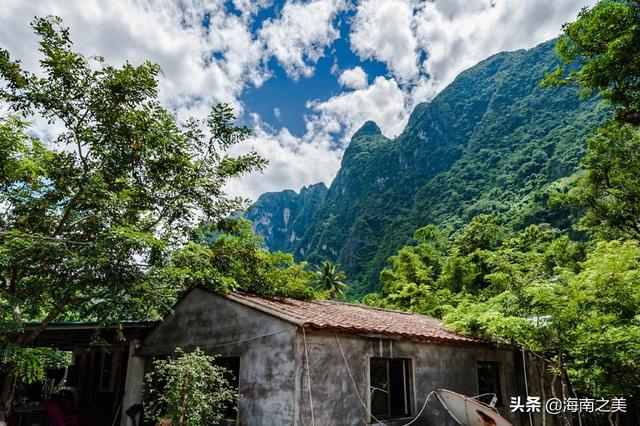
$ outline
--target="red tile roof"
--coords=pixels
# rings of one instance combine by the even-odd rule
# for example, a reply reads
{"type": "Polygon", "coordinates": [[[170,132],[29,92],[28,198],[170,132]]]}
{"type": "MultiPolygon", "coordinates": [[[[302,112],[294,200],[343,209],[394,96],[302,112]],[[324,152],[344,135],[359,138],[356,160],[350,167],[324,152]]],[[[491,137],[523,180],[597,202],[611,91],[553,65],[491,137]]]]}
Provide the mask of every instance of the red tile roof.
{"type": "Polygon", "coordinates": [[[308,301],[292,299],[276,300],[262,298],[257,296],[240,293],[229,293],[226,297],[237,302],[298,325],[330,330],[343,333],[400,336],[415,340],[427,341],[437,343],[462,343],[481,344],[486,342],[454,332],[445,327],[441,321],[434,318],[422,315],[371,307],[362,305],[332,301],[308,301]]]}

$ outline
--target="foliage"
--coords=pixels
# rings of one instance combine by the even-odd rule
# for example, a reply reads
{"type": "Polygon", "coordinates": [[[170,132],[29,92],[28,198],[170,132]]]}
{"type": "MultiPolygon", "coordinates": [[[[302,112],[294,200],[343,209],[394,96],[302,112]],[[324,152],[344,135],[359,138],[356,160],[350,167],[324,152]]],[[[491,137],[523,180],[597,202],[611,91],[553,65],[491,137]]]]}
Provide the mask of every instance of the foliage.
{"type": "Polygon", "coordinates": [[[203,224],[195,230],[192,240],[179,251],[175,252],[170,261],[170,266],[162,271],[162,281],[173,283],[180,288],[188,288],[200,286],[222,293],[234,290],[239,290],[272,298],[290,297],[304,299],[313,297],[312,284],[314,273],[306,269],[306,263],[295,263],[291,254],[279,252],[270,252],[262,247],[262,240],[255,235],[248,221],[241,219],[226,219],[219,222],[214,226],[203,224]]]}
{"type": "Polygon", "coordinates": [[[587,211],[580,223],[582,229],[605,238],[631,237],[640,238],[640,214],[637,201],[640,195],[637,177],[640,161],[638,150],[640,139],[637,127],[640,123],[640,33],[640,2],[605,0],[590,8],[583,9],[575,22],[565,25],[563,37],[558,41],[557,50],[564,63],[546,77],[542,85],[557,86],[572,83],[579,86],[584,96],[598,91],[614,110],[613,119],[601,127],[587,143],[587,153],[583,161],[587,173],[576,181],[574,189],[567,193],[553,196],[557,199],[578,207],[586,207],[587,211]]]}
{"type": "MultiPolygon", "coordinates": [[[[205,121],[191,119],[181,124],[158,101],[158,66],[148,62],[135,66],[129,63],[116,67],[109,65],[100,57],[91,60],[74,51],[69,32],[57,17],[33,20],[33,28],[40,39],[41,73],[28,73],[5,49],[0,49],[0,98],[13,112],[0,120],[0,346],[28,347],[53,320],[72,319],[95,320],[101,323],[155,315],[173,300],[175,288],[160,279],[173,253],[188,240],[191,229],[200,220],[219,220],[243,205],[243,200],[226,196],[223,189],[229,179],[264,167],[265,161],[252,151],[245,155],[233,156],[226,154],[227,149],[247,138],[249,128],[234,126],[232,110],[228,105],[216,105],[205,121]],[[30,135],[25,117],[41,116],[61,129],[60,134],[46,142],[30,135]],[[42,325],[29,332],[24,331],[25,321],[39,321],[42,325]]],[[[8,373],[1,394],[0,421],[10,402],[11,376],[19,364],[9,363],[4,366],[8,373]]]]}
{"type": "Polygon", "coordinates": [[[444,318],[445,322],[456,330],[489,340],[522,346],[538,354],[559,383],[568,379],[566,385],[582,395],[624,396],[635,400],[640,394],[640,384],[637,360],[640,355],[640,303],[640,245],[634,240],[616,240],[598,243],[573,241],[561,232],[550,227],[533,225],[504,239],[498,246],[478,248],[464,254],[456,244],[484,231],[476,225],[482,221],[492,221],[487,216],[463,229],[446,250],[438,250],[428,241],[405,247],[389,260],[390,266],[381,273],[383,292],[366,296],[365,302],[378,306],[412,311],[444,318]]]}
{"type": "MultiPolygon", "coordinates": [[[[489,277],[497,288],[493,297],[482,298],[459,305],[445,316],[445,321],[457,329],[493,340],[507,340],[547,356],[549,365],[556,365],[559,376],[566,369],[571,384],[576,391],[584,395],[603,395],[636,398],[640,395],[639,369],[636,361],[640,355],[640,330],[638,300],[640,296],[640,248],[637,242],[621,241],[601,242],[589,253],[584,261],[576,263],[577,258],[568,256],[564,249],[569,242],[562,237],[546,242],[539,241],[525,252],[517,253],[489,277]],[[537,267],[535,259],[541,256],[544,264],[550,261],[555,265],[551,268],[537,267]],[[505,276],[501,270],[511,270],[505,276]]],[[[505,256],[511,249],[505,247],[500,256],[505,256]]]]}
{"type": "Polygon", "coordinates": [[[237,397],[226,378],[229,372],[222,367],[215,365],[215,357],[205,354],[199,348],[187,353],[178,348],[172,358],[155,360],[153,364],[153,371],[147,374],[145,378],[146,388],[145,413],[154,419],[170,419],[173,426],[197,426],[216,423],[222,420],[227,406],[235,401],[237,397]]]}
{"type": "Polygon", "coordinates": [[[317,291],[318,291],[323,295],[329,298],[334,298],[338,296],[342,296],[347,285],[343,282],[346,278],[346,274],[338,268],[339,266],[330,261],[325,260],[315,269],[315,286],[317,291]]]}
{"type": "MultiPolygon", "coordinates": [[[[561,64],[554,50],[555,40],[529,50],[497,54],[462,73],[430,102],[416,107],[402,133],[391,141],[370,125],[368,131],[355,133],[344,154],[340,170],[321,204],[312,204],[316,210],[304,234],[296,229],[294,242],[283,237],[284,244],[269,239],[270,248],[291,250],[297,258],[315,264],[327,259],[340,263],[349,277],[347,297],[356,298],[380,288],[379,275],[389,257],[408,244],[413,244],[412,236],[415,230],[429,223],[437,224],[446,238],[456,233],[476,216],[483,214],[493,215],[508,233],[538,223],[548,223],[560,229],[571,229],[582,209],[563,205],[552,209],[547,205],[557,181],[580,171],[579,163],[585,152],[584,138],[602,123],[607,112],[598,96],[579,100],[577,87],[569,86],[546,91],[539,87],[540,78],[561,64]]],[[[268,216],[273,220],[282,215],[284,204],[274,203],[273,210],[264,210],[256,223],[268,216]]]]}
{"type": "Polygon", "coordinates": [[[558,41],[557,51],[564,64],[546,75],[543,85],[560,85],[575,82],[580,88],[583,96],[588,96],[597,91],[614,107],[616,121],[640,124],[640,3],[636,0],[602,0],[592,7],[583,9],[575,22],[566,24],[563,28],[563,37],[558,41]],[[577,60],[581,61],[578,68],[572,68],[570,64],[577,60]]]}
{"type": "Polygon", "coordinates": [[[30,384],[38,381],[43,381],[46,377],[46,369],[56,369],[63,368],[69,365],[71,361],[71,353],[51,348],[20,348],[14,345],[4,346],[2,356],[0,359],[0,366],[5,365],[15,365],[15,374],[18,380],[24,383],[30,384]]]}

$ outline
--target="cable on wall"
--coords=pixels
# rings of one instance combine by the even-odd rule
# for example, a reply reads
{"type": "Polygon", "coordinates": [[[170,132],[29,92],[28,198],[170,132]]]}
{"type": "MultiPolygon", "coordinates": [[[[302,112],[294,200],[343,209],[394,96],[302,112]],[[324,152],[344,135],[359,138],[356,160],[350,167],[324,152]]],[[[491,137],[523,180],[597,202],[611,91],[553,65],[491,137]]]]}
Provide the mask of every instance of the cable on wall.
{"type": "Polygon", "coordinates": [[[300,327],[302,328],[304,347],[305,357],[306,369],[307,379],[308,391],[310,407],[311,414],[312,426],[315,426],[315,422],[313,402],[311,387],[310,371],[309,366],[309,360],[307,347],[305,327],[300,327]]]}
{"type": "Polygon", "coordinates": [[[348,373],[354,388],[356,396],[367,413],[372,419],[376,421],[378,425],[385,425],[379,420],[372,414],[367,406],[362,399],[357,388],[357,385],[349,367],[347,360],[344,353],[337,334],[334,334],[337,343],[348,373]]]}

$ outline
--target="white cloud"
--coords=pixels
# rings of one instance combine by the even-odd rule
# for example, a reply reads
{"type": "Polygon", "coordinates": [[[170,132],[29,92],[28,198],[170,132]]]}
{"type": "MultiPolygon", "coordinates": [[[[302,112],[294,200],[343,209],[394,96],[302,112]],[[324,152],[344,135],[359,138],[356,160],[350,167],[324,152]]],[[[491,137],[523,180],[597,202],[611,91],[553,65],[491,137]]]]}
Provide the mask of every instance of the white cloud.
{"type": "Polygon", "coordinates": [[[574,20],[580,9],[586,5],[593,4],[595,0],[529,0],[524,2],[517,0],[437,0],[433,2],[424,2],[417,9],[413,22],[415,39],[419,47],[426,55],[426,60],[421,64],[423,76],[420,80],[419,89],[424,94],[435,94],[454,79],[461,71],[498,52],[532,47],[560,35],[562,23],[574,20]],[[428,80],[424,78],[425,74],[429,76],[428,80]]]}
{"type": "Polygon", "coordinates": [[[239,111],[242,107],[237,98],[248,85],[259,85],[269,76],[262,63],[262,47],[249,30],[244,18],[227,13],[222,1],[204,3],[199,1],[183,4],[171,1],[127,0],[104,2],[97,0],[74,1],[70,0],[47,0],[32,2],[9,0],[0,9],[0,37],[4,47],[17,54],[28,69],[36,70],[39,55],[36,38],[29,25],[34,16],[59,15],[71,30],[71,36],[76,48],[88,56],[99,54],[105,56],[108,62],[116,65],[129,61],[135,64],[148,59],[159,64],[164,72],[160,82],[161,99],[180,116],[205,114],[211,104],[222,102],[232,103],[239,111]],[[209,30],[203,27],[202,20],[206,13],[211,16],[209,30]]]}
{"type": "Polygon", "coordinates": [[[254,148],[260,155],[269,159],[270,163],[263,174],[253,173],[240,179],[235,179],[227,185],[227,191],[231,194],[250,198],[255,200],[261,193],[286,189],[298,190],[303,186],[320,182],[325,182],[328,186],[333,179],[339,167],[342,154],[340,150],[334,149],[330,138],[322,137],[311,138],[293,136],[287,129],[283,129],[276,133],[258,123],[254,123],[254,135],[249,146],[237,147],[237,153],[244,152],[250,147],[254,148]]]}
{"type": "Polygon", "coordinates": [[[365,122],[369,120],[375,121],[386,136],[393,137],[401,132],[408,118],[408,110],[406,106],[406,96],[394,78],[377,77],[370,86],[350,92],[344,92],[325,101],[314,101],[307,105],[316,113],[309,117],[307,123],[307,133],[313,135],[332,135],[339,136],[344,135],[343,145],[352,134],[365,122]]]}
{"type": "Polygon", "coordinates": [[[419,72],[416,39],[413,33],[413,12],[414,8],[411,2],[400,0],[365,0],[359,4],[356,15],[353,20],[350,41],[353,50],[363,59],[375,59],[385,63],[392,75],[401,81],[408,81],[417,77],[419,72]]]}
{"type": "Polygon", "coordinates": [[[255,14],[261,10],[268,7],[272,5],[272,0],[232,0],[234,7],[238,10],[244,15],[251,15],[255,14]]]}
{"type": "Polygon", "coordinates": [[[368,83],[368,77],[364,70],[361,67],[357,66],[353,68],[343,71],[339,77],[339,83],[344,86],[348,88],[357,89],[361,89],[367,87],[368,83]]]}
{"type": "MultiPolygon", "coordinates": [[[[26,67],[33,70],[38,68],[37,40],[28,24],[34,16],[59,15],[69,27],[77,48],[88,56],[99,54],[115,65],[128,61],[135,64],[147,59],[160,64],[163,69],[160,88],[162,101],[181,117],[205,115],[211,104],[228,101],[239,111],[252,109],[239,101],[243,92],[261,84],[273,76],[266,64],[274,57],[293,79],[312,75],[316,64],[339,36],[338,26],[344,10],[355,4],[349,39],[353,51],[359,58],[380,61],[386,65],[390,75],[369,78],[360,66],[340,72],[340,57],[330,70],[346,90],[307,103],[305,135],[295,136],[286,129],[274,130],[257,120],[252,145],[272,162],[264,175],[250,175],[229,185],[230,191],[254,197],[267,190],[294,189],[319,181],[330,183],[339,167],[341,152],[351,134],[367,120],[375,120],[385,135],[392,137],[401,132],[415,103],[430,100],[461,71],[499,51],[532,47],[559,34],[562,23],[573,20],[580,8],[596,0],[324,0],[287,0],[277,15],[255,30],[255,14],[276,2],[272,0],[231,0],[239,14],[227,13],[229,2],[222,0],[115,0],[107,2],[96,0],[43,0],[35,1],[5,0],[0,11],[0,44],[23,60],[26,67]],[[204,15],[209,15],[209,30],[202,26],[204,15]]],[[[57,129],[39,120],[36,124],[41,133],[53,136],[57,129]]]]}
{"type": "Polygon", "coordinates": [[[386,64],[391,75],[386,78],[386,87],[395,86],[394,95],[382,118],[373,103],[361,102],[367,92],[356,91],[352,97],[340,94],[324,102],[317,102],[312,105],[322,114],[312,124],[325,123],[330,129],[345,128],[351,133],[363,119],[354,109],[365,111],[369,116],[364,118],[374,119],[387,135],[400,133],[409,114],[418,103],[429,101],[461,72],[493,54],[503,51],[529,48],[560,35],[563,23],[574,20],[581,8],[593,4],[597,0],[532,0],[524,2],[519,0],[439,0],[429,1],[407,0],[362,0],[358,3],[350,34],[351,49],[362,59],[374,59],[386,64]]]}
{"type": "Polygon", "coordinates": [[[339,36],[339,32],[334,26],[333,21],[336,15],[345,5],[340,0],[314,0],[308,3],[288,2],[283,6],[278,19],[271,19],[264,22],[259,32],[260,39],[264,41],[267,51],[274,56],[285,69],[289,76],[297,80],[301,75],[307,77],[312,75],[314,71],[313,65],[323,56],[325,48],[330,45],[339,36]]]}

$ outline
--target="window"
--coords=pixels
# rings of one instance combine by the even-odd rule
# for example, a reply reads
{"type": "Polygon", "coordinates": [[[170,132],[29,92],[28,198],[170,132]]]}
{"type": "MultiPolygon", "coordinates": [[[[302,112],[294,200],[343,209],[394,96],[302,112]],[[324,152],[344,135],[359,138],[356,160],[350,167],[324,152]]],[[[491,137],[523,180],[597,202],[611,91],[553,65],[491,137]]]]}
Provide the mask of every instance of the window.
{"type": "Polygon", "coordinates": [[[370,358],[370,400],[371,412],[377,419],[386,419],[403,417],[407,417],[411,415],[410,384],[410,360],[406,359],[370,358]]]}
{"type": "Polygon", "coordinates": [[[225,410],[224,419],[229,420],[236,420],[238,416],[239,381],[240,357],[220,357],[215,359],[215,364],[219,366],[224,367],[227,371],[226,379],[238,397],[234,403],[228,405],[225,410]]]}
{"type": "MultiPolygon", "coordinates": [[[[502,406],[503,404],[500,371],[500,365],[498,362],[478,361],[477,365],[478,387],[479,395],[486,394],[495,394],[497,398],[496,406],[502,406]]],[[[489,404],[494,396],[491,395],[488,395],[477,398],[484,403],[489,404]]]]}

